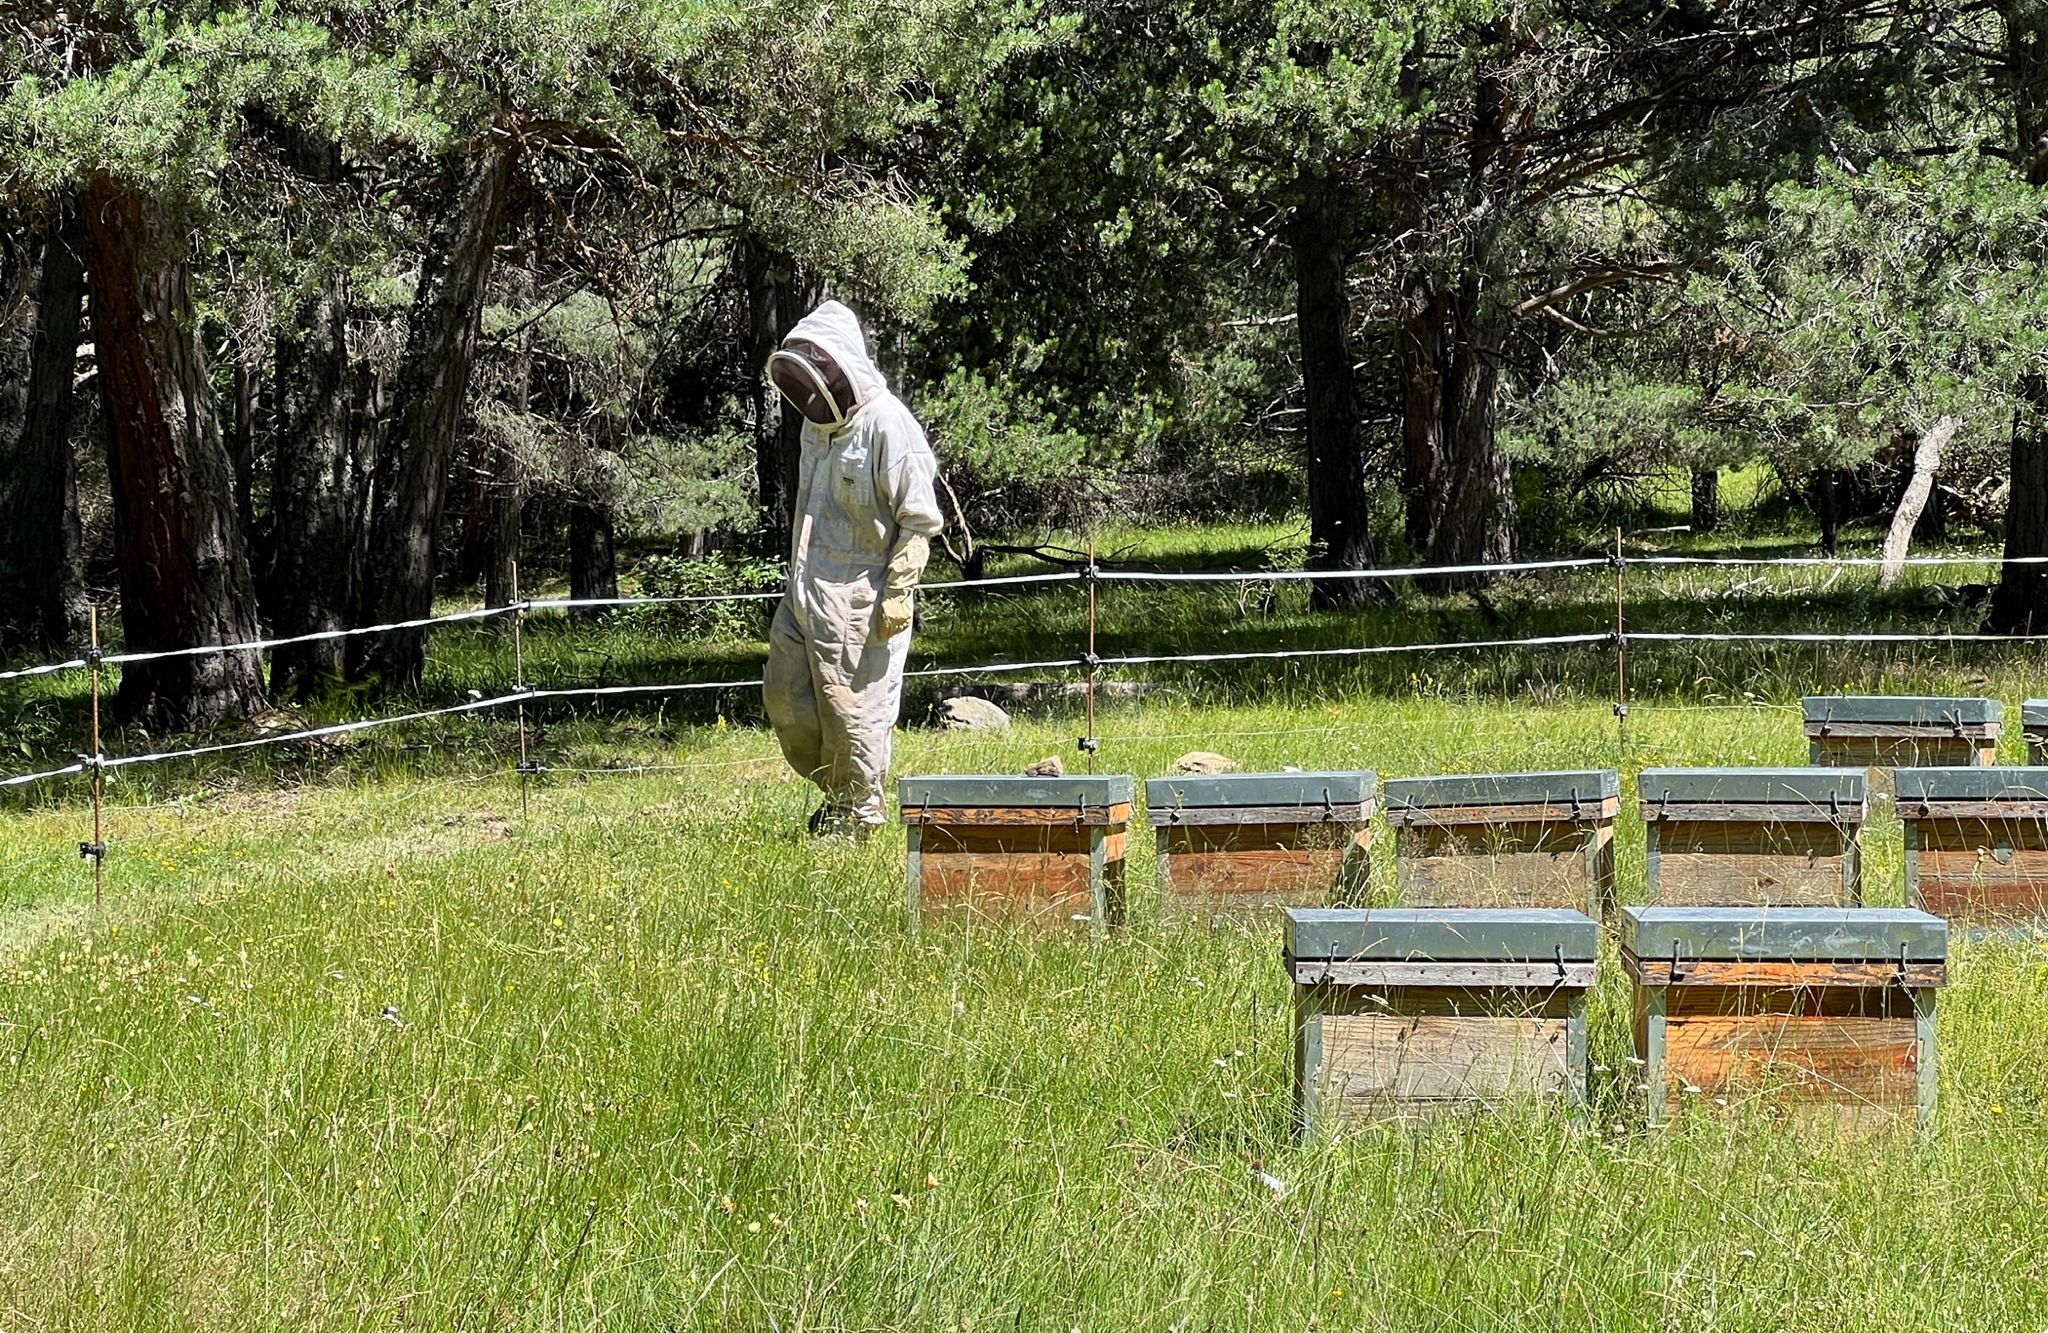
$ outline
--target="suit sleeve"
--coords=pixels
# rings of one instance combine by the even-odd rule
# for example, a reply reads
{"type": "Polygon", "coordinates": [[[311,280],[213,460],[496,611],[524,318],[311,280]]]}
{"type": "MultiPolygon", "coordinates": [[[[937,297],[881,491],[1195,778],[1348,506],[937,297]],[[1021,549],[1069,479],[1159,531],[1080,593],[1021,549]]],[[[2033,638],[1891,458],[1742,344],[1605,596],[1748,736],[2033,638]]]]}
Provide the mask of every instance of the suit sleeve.
{"type": "Polygon", "coordinates": [[[875,455],[877,494],[902,530],[929,538],[938,535],[945,522],[935,494],[936,458],[922,429],[908,410],[899,406],[887,416],[875,455]]]}

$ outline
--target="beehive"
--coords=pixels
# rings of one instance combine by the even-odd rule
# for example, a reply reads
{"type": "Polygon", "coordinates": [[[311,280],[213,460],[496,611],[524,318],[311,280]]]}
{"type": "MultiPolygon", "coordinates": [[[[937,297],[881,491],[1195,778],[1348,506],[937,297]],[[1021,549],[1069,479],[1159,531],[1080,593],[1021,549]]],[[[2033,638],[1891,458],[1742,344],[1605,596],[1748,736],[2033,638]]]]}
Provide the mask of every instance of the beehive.
{"type": "Polygon", "coordinates": [[[1897,770],[1897,812],[1903,824],[1907,895],[1910,904],[1955,922],[1973,926],[2018,926],[2048,922],[2048,768],[1968,767],[1897,770]]]}
{"type": "Polygon", "coordinates": [[[1619,806],[1619,778],[1613,769],[1424,777],[1390,780],[1384,785],[1388,820],[1393,831],[1401,901],[1408,906],[1545,906],[1574,908],[1599,917],[1611,903],[1614,887],[1614,822],[1619,806]]]}
{"type": "Polygon", "coordinates": [[[1775,1106],[1825,1106],[1849,1122],[1910,1112],[1923,1122],[1933,1115],[1936,1094],[1935,997],[1946,981],[1947,923],[1914,909],[1642,907],[1621,911],[1621,960],[1635,987],[1636,1052],[1644,1070],[1649,1114],[1655,1121],[1685,1105],[1734,1106],[1762,1096],[1775,1106]]]}
{"type": "Polygon", "coordinates": [[[1155,778],[1146,784],[1147,816],[1155,834],[1162,915],[1171,920],[1250,916],[1277,906],[1317,906],[1347,897],[1366,875],[1378,777],[1367,770],[1239,774],[1155,778]]]}
{"type": "Polygon", "coordinates": [[[1649,899],[1659,905],[1842,905],[1861,901],[1860,831],[1867,809],[1866,773],[1860,768],[1702,768],[1644,770],[1637,781],[1640,806],[1646,825],[1646,879],[1649,899]]]}
{"type": "Polygon", "coordinates": [[[1588,916],[1568,909],[1286,909],[1285,956],[1295,996],[1294,1091],[1298,1125],[1305,1131],[1326,1115],[1419,1120],[1448,1109],[1488,1106],[1519,1097],[1554,1096],[1579,1105],[1586,1095],[1586,996],[1594,980],[1599,926],[1588,916]]]}
{"type": "Polygon", "coordinates": [[[1969,697],[1846,696],[1809,696],[1802,700],[1805,733],[1809,739],[1810,762],[1819,766],[1869,768],[1882,780],[1898,767],[1992,765],[2002,727],[2003,705],[1995,700],[1969,697]]]}
{"type": "Polygon", "coordinates": [[[2023,732],[2027,747],[2028,764],[2036,766],[2048,765],[2048,700],[2034,699],[2024,701],[2022,705],[2023,732]]]}
{"type": "Polygon", "coordinates": [[[1122,921],[1126,829],[1132,813],[1134,782],[1130,776],[1071,776],[1051,778],[987,775],[906,777],[900,784],[901,815],[908,832],[908,893],[912,921],[923,925],[942,915],[1089,924],[1098,928],[1122,921]]]}

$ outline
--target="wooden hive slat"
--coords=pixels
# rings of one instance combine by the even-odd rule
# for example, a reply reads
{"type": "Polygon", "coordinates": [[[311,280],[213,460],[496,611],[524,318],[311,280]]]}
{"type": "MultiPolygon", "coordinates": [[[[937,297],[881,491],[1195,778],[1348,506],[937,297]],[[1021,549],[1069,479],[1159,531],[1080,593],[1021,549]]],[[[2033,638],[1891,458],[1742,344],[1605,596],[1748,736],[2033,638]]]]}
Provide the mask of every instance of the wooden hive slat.
{"type": "Polygon", "coordinates": [[[1619,917],[1623,964],[1635,986],[1636,1040],[1650,1116],[1657,1120],[1687,1105],[1738,1105],[1758,1096],[1780,1105],[1822,1107],[1851,1119],[1909,1113],[1923,1122],[1934,1114],[1935,1086],[1934,999],[1946,979],[1947,926],[1940,919],[1913,909],[1689,908],[1625,908],[1619,917]]]}
{"type": "Polygon", "coordinates": [[[1369,868],[1370,822],[1379,784],[1376,774],[1363,770],[1316,772],[1253,773],[1155,778],[1146,783],[1148,821],[1155,827],[1156,866],[1162,917],[1169,922],[1260,917],[1279,907],[1317,905],[1349,898],[1365,881],[1369,868]]]}
{"type": "Polygon", "coordinates": [[[1113,775],[1041,780],[1000,774],[903,778],[900,794],[908,844],[906,882],[911,921],[919,926],[945,920],[1011,920],[1060,925],[1083,922],[1098,930],[1123,920],[1127,827],[1135,790],[1131,777],[1113,775]]]}
{"type": "Polygon", "coordinates": [[[1579,912],[1548,910],[1289,909],[1286,914],[1286,958],[1295,986],[1296,1034],[1294,1082],[1299,1124],[1304,1133],[1327,1114],[1416,1121],[1454,1109],[1477,1109],[1524,1097],[1561,1097],[1575,1105],[1584,1101],[1586,1070],[1586,1004],[1597,952],[1598,924],[1579,912]]]}
{"type": "Polygon", "coordinates": [[[1888,781],[1892,769],[1935,765],[1990,765],[1996,762],[1996,744],[2002,732],[2003,704],[1984,698],[1914,696],[1809,696],[1802,701],[1804,729],[1810,741],[1810,759],[1815,765],[1852,766],[1868,768],[1880,782],[1888,781]]]}
{"type": "Polygon", "coordinates": [[[1861,897],[1860,829],[1867,809],[1867,781],[1862,769],[1650,769],[1639,777],[1639,797],[1646,826],[1646,882],[1653,902],[1680,905],[1835,905],[1856,903],[1861,897]]]}
{"type": "Polygon", "coordinates": [[[1415,907],[1564,906],[1603,916],[1612,899],[1615,879],[1613,824],[1619,808],[1619,775],[1613,770],[1453,775],[1391,780],[1386,784],[1386,805],[1395,836],[1395,854],[1401,901],[1415,907]]]}
{"type": "Polygon", "coordinates": [[[2026,927],[2048,922],[2048,768],[1991,767],[1900,769],[1897,810],[1903,825],[1907,899],[1914,905],[1972,927],[2026,927]]]}

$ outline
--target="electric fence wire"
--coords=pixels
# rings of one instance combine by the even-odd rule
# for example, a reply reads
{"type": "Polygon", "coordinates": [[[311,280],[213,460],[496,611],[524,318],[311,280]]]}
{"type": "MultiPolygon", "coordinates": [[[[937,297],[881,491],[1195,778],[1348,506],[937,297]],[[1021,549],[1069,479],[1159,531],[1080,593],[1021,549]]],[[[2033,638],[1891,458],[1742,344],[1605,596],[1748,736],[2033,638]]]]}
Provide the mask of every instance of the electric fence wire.
{"type": "MultiPolygon", "coordinates": [[[[282,647],[491,619],[520,612],[608,609],[778,600],[784,594],[780,589],[771,591],[692,595],[538,599],[502,606],[488,606],[390,622],[220,644],[101,654],[101,665],[133,665],[169,659],[272,650],[282,647]]],[[[1497,575],[1604,567],[1615,563],[1609,556],[1499,563],[1347,570],[1159,571],[1095,569],[1092,576],[1100,581],[1139,584],[1188,583],[1259,583],[1419,579],[1476,575],[1497,575]]],[[[1883,560],[1873,557],[1734,557],[1630,555],[1625,563],[1656,566],[1853,568],[1882,566],[1883,560]]],[[[1088,571],[1065,570],[1048,573],[926,583],[921,591],[942,592],[1080,582],[1090,576],[1088,571]]],[[[1920,567],[2048,564],[2048,556],[1909,556],[1903,563],[1920,567]]],[[[94,659],[84,656],[0,671],[0,683],[86,668],[94,659]]],[[[1984,636],[1987,641],[2025,636],[1984,636]]]]}

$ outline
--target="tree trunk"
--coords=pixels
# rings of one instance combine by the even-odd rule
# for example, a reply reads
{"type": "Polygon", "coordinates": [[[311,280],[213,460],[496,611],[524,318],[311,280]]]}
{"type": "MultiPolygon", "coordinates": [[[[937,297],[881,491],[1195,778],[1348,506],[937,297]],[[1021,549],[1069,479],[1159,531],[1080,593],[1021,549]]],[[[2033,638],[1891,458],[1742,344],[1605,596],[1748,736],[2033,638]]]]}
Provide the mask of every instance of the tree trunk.
{"type": "Polygon", "coordinates": [[[233,495],[237,522],[246,537],[253,536],[255,529],[253,496],[255,464],[256,420],[262,368],[252,351],[237,351],[233,373],[234,409],[229,444],[233,475],[233,495]]]}
{"type": "Polygon", "coordinates": [[[1411,552],[1422,553],[1431,547],[1442,497],[1444,335],[1446,312],[1433,281],[1420,275],[1411,277],[1404,292],[1398,352],[1403,409],[1403,488],[1405,512],[1404,536],[1411,552]]]}
{"type": "MultiPolygon", "coordinates": [[[[492,449],[492,466],[485,497],[485,605],[506,606],[514,599],[513,571],[520,558],[525,490],[524,459],[514,437],[501,438],[492,449]]],[[[531,326],[522,331],[510,374],[510,407],[523,418],[529,412],[533,356],[531,326]]],[[[512,275],[512,305],[522,313],[534,297],[530,254],[526,265],[512,275]]]]}
{"type": "MultiPolygon", "coordinates": [[[[396,456],[379,473],[390,478],[389,492],[378,497],[367,570],[366,612],[378,622],[394,622],[430,616],[434,597],[437,541],[483,311],[485,294],[511,171],[510,151],[492,142],[463,164],[457,195],[443,214],[423,257],[395,393],[398,416],[384,450],[396,456]]],[[[416,627],[352,640],[351,677],[374,680],[384,689],[417,689],[424,671],[426,632],[416,627]]]]}
{"type": "Polygon", "coordinates": [[[1946,416],[1941,418],[1921,436],[1914,454],[1912,475],[1895,513],[1883,545],[1879,581],[1880,589],[1894,586],[1902,573],[1911,538],[1930,497],[1943,451],[1962,424],[1959,418],[1946,416]]]}
{"type": "MultiPolygon", "coordinates": [[[[1490,565],[1514,560],[1514,512],[1510,462],[1497,437],[1498,361],[1499,329],[1483,306],[1488,300],[1476,275],[1463,281],[1453,308],[1453,346],[1444,377],[1442,501],[1429,550],[1430,563],[1441,566],[1490,565]]],[[[1477,586],[1485,581],[1486,574],[1449,576],[1434,582],[1440,588],[1477,586]]]]}
{"type": "MultiPolygon", "coordinates": [[[[571,599],[615,598],[619,595],[614,544],[614,514],[609,502],[578,497],[571,502],[569,513],[569,571],[571,599]]],[[[578,608],[574,618],[588,622],[602,615],[598,608],[578,608]]]]}
{"type": "MultiPolygon", "coordinates": [[[[108,426],[124,631],[128,650],[174,649],[254,639],[260,628],[245,541],[235,519],[232,468],[220,432],[213,389],[196,335],[185,264],[186,241],[139,195],[103,178],[95,179],[84,200],[95,343],[108,426]]],[[[195,727],[254,713],[263,703],[260,656],[252,651],[171,658],[124,667],[117,703],[120,713],[156,731],[195,727]]]]}
{"type": "Polygon", "coordinates": [[[819,298],[816,285],[803,278],[794,259],[748,236],[742,239],[744,275],[748,296],[749,322],[746,350],[757,489],[757,509],[767,551],[782,559],[789,554],[802,426],[801,417],[766,380],[766,361],[819,298]]]}
{"type": "Polygon", "coordinates": [[[77,646],[83,636],[85,609],[75,461],[70,442],[75,368],[85,287],[83,225],[72,215],[43,242],[38,267],[33,251],[23,253],[19,278],[10,278],[0,293],[0,318],[10,305],[21,308],[21,322],[6,334],[6,347],[0,358],[0,587],[10,591],[0,597],[0,651],[53,650],[77,646]]]}
{"type": "MultiPolygon", "coordinates": [[[[2048,414],[2048,379],[2029,375],[2022,386],[2022,405],[2015,410],[2010,447],[2010,481],[2003,553],[2005,560],[2048,558],[2048,438],[2044,438],[2040,424],[2048,414]]],[[[2037,626],[2048,626],[2048,565],[2006,563],[1993,593],[1984,626],[1988,633],[2031,634],[2037,626]]]]}
{"type": "Polygon", "coordinates": [[[1841,522],[1837,473],[1834,468],[1822,468],[1816,474],[1815,508],[1820,530],[1820,542],[1822,554],[1831,558],[1838,553],[1841,522]]]}
{"type": "MultiPolygon", "coordinates": [[[[1297,322],[1306,415],[1307,455],[1306,480],[1310,527],[1306,567],[1311,570],[1362,570],[1376,563],[1369,530],[1369,505],[1359,433],[1360,415],[1348,338],[1349,312],[1343,209],[1335,190],[1319,185],[1311,189],[1300,202],[1290,236],[1296,280],[1297,322]]],[[[1312,580],[1312,603],[1319,608],[1360,605],[1378,591],[1367,579],[1312,580]]]]}
{"type": "Polygon", "coordinates": [[[1717,467],[1696,467],[1691,470],[1691,500],[1690,504],[1691,526],[1695,533],[1711,533],[1719,528],[1720,510],[1717,467]]]}
{"type": "MultiPolygon", "coordinates": [[[[299,327],[278,334],[276,349],[276,441],[272,504],[275,550],[272,576],[274,627],[282,637],[344,628],[349,622],[357,498],[351,454],[351,378],[346,330],[348,295],[344,276],[329,273],[299,327]]],[[[342,677],[342,640],[329,640],[274,649],[271,672],[272,693],[281,698],[312,698],[330,689],[342,677]]]]}
{"type": "MultiPolygon", "coordinates": [[[[2036,6],[2007,3],[2002,5],[2014,159],[2027,183],[2037,189],[2048,185],[2048,18],[2036,6]]],[[[2048,557],[2048,438],[2048,377],[2033,374],[2023,378],[2011,436],[2009,496],[2005,526],[2004,555],[2008,561],[2022,557],[2048,557]]],[[[1995,633],[2030,633],[2036,624],[2048,624],[2048,564],[2004,564],[1987,613],[1985,631],[1995,633]]]]}
{"type": "MultiPolygon", "coordinates": [[[[1435,565],[1483,565],[1512,561],[1515,549],[1515,518],[1510,461],[1496,437],[1500,350],[1508,317],[1499,295],[1507,283],[1495,270],[1499,262],[1495,213],[1504,188],[1505,124],[1510,113],[1501,74],[1491,67],[1483,69],[1475,85],[1473,131],[1468,151],[1467,212],[1471,216],[1459,278],[1448,299],[1441,399],[1442,425],[1441,509],[1433,530],[1428,558],[1435,565]]],[[[1435,581],[1438,587],[1473,586],[1484,582],[1486,575],[1463,575],[1435,581]]]]}

